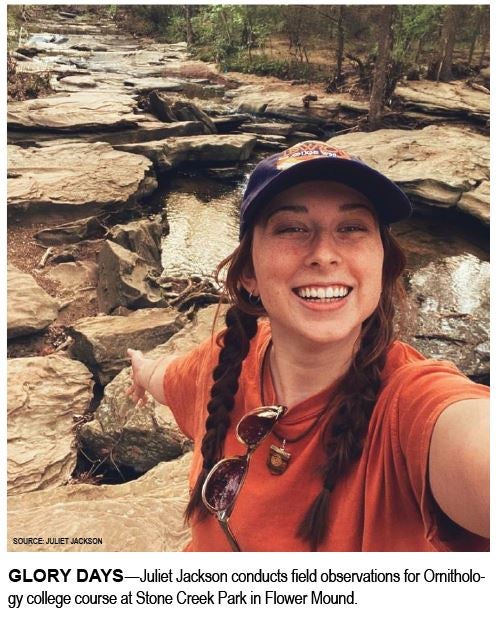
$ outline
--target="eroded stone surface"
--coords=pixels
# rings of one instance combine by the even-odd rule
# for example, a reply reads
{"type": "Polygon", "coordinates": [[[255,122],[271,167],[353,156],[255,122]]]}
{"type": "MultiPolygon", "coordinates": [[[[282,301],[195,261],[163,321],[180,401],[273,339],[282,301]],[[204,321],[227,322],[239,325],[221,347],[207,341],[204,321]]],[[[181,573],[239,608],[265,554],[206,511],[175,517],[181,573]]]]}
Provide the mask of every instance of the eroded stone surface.
{"type": "Polygon", "coordinates": [[[239,163],[247,161],[256,143],[256,136],[241,134],[239,135],[206,135],[187,137],[177,137],[159,141],[152,141],[145,143],[118,145],[116,148],[146,156],[155,162],[160,172],[169,171],[183,164],[219,165],[224,164],[239,163]]]}
{"type": "Polygon", "coordinates": [[[490,110],[490,96],[482,91],[476,90],[468,86],[461,81],[449,82],[437,82],[425,80],[406,82],[398,85],[395,90],[395,94],[406,107],[440,115],[463,117],[479,119],[483,121],[489,120],[490,110]]]}
{"type": "Polygon", "coordinates": [[[48,97],[9,103],[8,107],[7,120],[9,129],[38,130],[45,130],[69,132],[80,130],[111,128],[123,128],[132,127],[136,124],[132,115],[136,103],[132,97],[123,93],[113,95],[108,92],[102,93],[95,91],[82,91],[68,94],[60,94],[48,97]]]}
{"type": "MultiPolygon", "coordinates": [[[[206,132],[203,124],[197,121],[177,122],[171,122],[167,123],[158,121],[155,117],[148,114],[137,116],[137,127],[115,131],[111,130],[107,131],[77,132],[66,135],[65,141],[94,143],[99,142],[106,142],[112,145],[117,144],[137,143],[161,140],[169,137],[202,134],[206,132]]],[[[9,130],[8,137],[9,143],[15,144],[37,143],[54,140],[54,134],[46,131],[21,130],[9,130]]]]}
{"type": "Polygon", "coordinates": [[[8,494],[24,493],[64,484],[70,477],[76,463],[76,452],[73,429],[74,417],[86,413],[93,394],[93,379],[87,368],[79,362],[57,355],[10,359],[7,364],[8,384],[7,422],[8,426],[8,494]]]}
{"type": "Polygon", "coordinates": [[[118,244],[124,248],[137,254],[147,262],[160,269],[161,251],[160,247],[163,228],[159,216],[152,220],[146,219],[131,222],[126,224],[116,225],[110,229],[107,235],[108,239],[118,244]]]}
{"type": "Polygon", "coordinates": [[[108,313],[120,306],[132,308],[141,308],[165,306],[167,304],[162,297],[158,288],[152,285],[148,277],[152,267],[137,254],[126,249],[114,242],[106,240],[103,244],[98,257],[98,275],[97,294],[99,309],[103,312],[108,313]]]}
{"type": "Polygon", "coordinates": [[[182,458],[169,462],[161,463],[137,480],[118,485],[95,486],[90,484],[78,484],[8,497],[8,523],[7,542],[9,551],[59,551],[148,552],[181,551],[190,540],[190,531],[184,525],[182,516],[188,500],[188,472],[191,461],[191,454],[186,454],[182,458]],[[34,537],[49,538],[66,537],[70,539],[67,544],[22,545],[13,543],[13,537],[34,537]],[[72,538],[102,538],[102,544],[70,544],[72,538]]]}
{"type": "MultiPolygon", "coordinates": [[[[369,133],[352,133],[331,139],[328,143],[350,151],[397,183],[416,202],[422,205],[447,208],[457,206],[466,194],[472,195],[477,187],[489,180],[489,138],[464,128],[445,126],[429,126],[419,130],[409,130],[385,129],[369,133]]],[[[489,201],[485,202],[484,187],[479,202],[479,218],[484,221],[489,218],[489,201]]]]}
{"type": "Polygon", "coordinates": [[[157,183],[150,161],[144,157],[118,151],[106,143],[79,143],[49,142],[39,147],[22,148],[12,145],[8,146],[8,206],[9,210],[21,210],[31,212],[45,212],[49,215],[55,213],[78,219],[82,211],[92,214],[111,208],[118,208],[134,204],[157,188],[157,183]]]}
{"type": "Polygon", "coordinates": [[[8,338],[29,334],[43,330],[57,318],[59,306],[57,300],[45,292],[36,282],[32,276],[21,271],[16,267],[9,265],[7,272],[7,334],[8,338]]]}

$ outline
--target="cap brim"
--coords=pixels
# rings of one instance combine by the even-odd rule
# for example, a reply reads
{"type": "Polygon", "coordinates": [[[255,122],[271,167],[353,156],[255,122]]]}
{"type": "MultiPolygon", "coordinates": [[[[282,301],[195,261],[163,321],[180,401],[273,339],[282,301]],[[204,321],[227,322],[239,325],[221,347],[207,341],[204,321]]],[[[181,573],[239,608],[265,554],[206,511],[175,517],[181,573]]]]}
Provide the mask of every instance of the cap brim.
{"type": "Polygon", "coordinates": [[[385,176],[357,160],[351,159],[321,157],[311,160],[305,161],[292,166],[270,179],[267,183],[262,185],[256,193],[250,197],[250,204],[245,213],[241,235],[254,220],[254,216],[261,211],[262,202],[267,202],[284,190],[302,182],[317,180],[324,180],[340,182],[358,191],[367,197],[372,204],[382,223],[389,224],[410,216],[412,209],[409,199],[399,187],[385,176]]]}

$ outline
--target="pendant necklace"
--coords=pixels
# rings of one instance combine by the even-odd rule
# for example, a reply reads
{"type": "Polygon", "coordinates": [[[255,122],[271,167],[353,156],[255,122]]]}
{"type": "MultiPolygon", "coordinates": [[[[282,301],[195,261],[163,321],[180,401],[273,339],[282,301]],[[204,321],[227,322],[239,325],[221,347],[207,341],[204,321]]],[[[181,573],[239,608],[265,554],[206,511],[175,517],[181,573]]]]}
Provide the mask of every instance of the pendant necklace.
{"type": "MultiPolygon", "coordinates": [[[[275,426],[271,432],[282,442],[280,447],[272,444],[269,449],[267,461],[267,466],[273,475],[282,475],[286,470],[292,455],[290,452],[285,450],[286,444],[292,444],[297,442],[304,438],[312,432],[329,408],[329,404],[326,404],[309,427],[302,433],[296,437],[292,438],[286,438],[277,431],[275,426]]],[[[264,373],[266,364],[269,357],[269,351],[272,344],[270,340],[262,362],[260,377],[260,391],[262,404],[265,405],[264,396],[264,373]]]]}

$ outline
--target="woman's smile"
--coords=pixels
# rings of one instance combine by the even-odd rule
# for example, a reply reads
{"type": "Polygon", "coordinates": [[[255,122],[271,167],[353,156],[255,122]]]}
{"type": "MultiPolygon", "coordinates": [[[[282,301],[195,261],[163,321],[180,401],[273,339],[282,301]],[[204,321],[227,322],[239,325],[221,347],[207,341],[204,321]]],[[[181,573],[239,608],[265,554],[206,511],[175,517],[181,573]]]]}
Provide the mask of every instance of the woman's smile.
{"type": "Polygon", "coordinates": [[[319,305],[327,304],[332,305],[335,307],[343,305],[340,303],[351,293],[352,289],[350,286],[338,283],[331,283],[329,284],[309,284],[297,287],[293,289],[294,293],[301,299],[310,304],[319,305]]]}

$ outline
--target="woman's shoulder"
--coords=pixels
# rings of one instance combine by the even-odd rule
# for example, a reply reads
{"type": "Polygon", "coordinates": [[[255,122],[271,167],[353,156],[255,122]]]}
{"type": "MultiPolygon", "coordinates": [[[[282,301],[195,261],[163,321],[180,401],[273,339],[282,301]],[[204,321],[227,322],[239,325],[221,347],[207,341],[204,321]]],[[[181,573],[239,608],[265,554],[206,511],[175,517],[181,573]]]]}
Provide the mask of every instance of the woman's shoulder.
{"type": "Polygon", "coordinates": [[[459,392],[461,396],[467,393],[472,397],[487,398],[490,388],[474,382],[461,372],[453,362],[431,358],[427,358],[407,343],[397,340],[390,347],[384,369],[382,373],[383,390],[397,390],[404,393],[409,393],[410,397],[418,398],[437,393],[446,394],[459,392]]]}
{"type": "Polygon", "coordinates": [[[451,361],[442,360],[431,358],[427,358],[417,350],[409,344],[399,340],[395,340],[389,348],[385,365],[382,374],[382,381],[385,383],[390,382],[394,379],[407,375],[413,376],[417,373],[424,374],[433,372],[434,373],[442,371],[462,375],[458,368],[451,361]]]}

